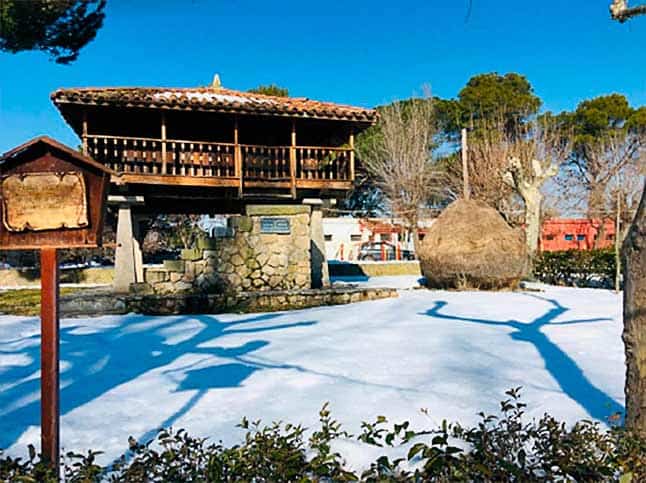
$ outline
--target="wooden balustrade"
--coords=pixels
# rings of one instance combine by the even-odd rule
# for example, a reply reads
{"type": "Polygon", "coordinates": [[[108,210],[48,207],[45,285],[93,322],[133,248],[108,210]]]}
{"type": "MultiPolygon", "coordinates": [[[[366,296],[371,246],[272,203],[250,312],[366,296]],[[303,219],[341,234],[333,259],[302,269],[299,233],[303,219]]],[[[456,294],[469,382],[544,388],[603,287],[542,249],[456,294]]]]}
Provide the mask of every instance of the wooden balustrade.
{"type": "Polygon", "coordinates": [[[204,177],[235,177],[234,144],[171,140],[163,141],[159,139],[105,136],[89,135],[87,141],[89,154],[96,160],[120,173],[157,174],[165,174],[204,177]],[[163,154],[166,158],[164,173],[163,154]]]}
{"type": "Polygon", "coordinates": [[[351,150],[347,148],[317,147],[296,147],[297,172],[296,175],[298,179],[331,180],[351,180],[350,173],[350,156],[351,150]]]}
{"type": "Polygon", "coordinates": [[[289,154],[289,147],[285,146],[277,146],[241,145],[243,176],[246,179],[261,180],[265,179],[282,180],[288,180],[290,177],[289,154]]]}
{"type": "Polygon", "coordinates": [[[352,168],[352,149],[343,147],[297,146],[271,146],[225,143],[204,142],[168,139],[121,137],[102,135],[86,135],[83,139],[89,155],[99,162],[120,173],[127,173],[197,177],[233,178],[254,181],[290,181],[293,173],[294,180],[351,181],[353,177],[352,168]],[[296,163],[294,174],[291,165],[292,157],[296,163]]]}

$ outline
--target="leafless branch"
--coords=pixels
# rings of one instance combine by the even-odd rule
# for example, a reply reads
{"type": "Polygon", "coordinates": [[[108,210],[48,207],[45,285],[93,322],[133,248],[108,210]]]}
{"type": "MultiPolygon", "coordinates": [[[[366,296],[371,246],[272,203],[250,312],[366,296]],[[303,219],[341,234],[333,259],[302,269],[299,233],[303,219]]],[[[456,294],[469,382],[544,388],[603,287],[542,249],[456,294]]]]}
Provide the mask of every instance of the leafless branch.
{"type": "Polygon", "coordinates": [[[615,20],[623,23],[631,18],[635,17],[639,15],[646,15],[646,4],[640,5],[633,7],[629,7],[627,0],[614,0],[610,6],[611,17],[615,20]]]}
{"type": "Polygon", "coordinates": [[[411,226],[416,226],[420,208],[430,200],[432,196],[440,191],[441,187],[439,180],[441,175],[436,168],[432,155],[435,137],[437,132],[432,101],[430,97],[412,99],[404,103],[394,103],[380,110],[379,119],[375,135],[359,148],[359,156],[365,169],[374,178],[377,185],[390,203],[393,211],[407,214],[406,218],[411,226]]]}

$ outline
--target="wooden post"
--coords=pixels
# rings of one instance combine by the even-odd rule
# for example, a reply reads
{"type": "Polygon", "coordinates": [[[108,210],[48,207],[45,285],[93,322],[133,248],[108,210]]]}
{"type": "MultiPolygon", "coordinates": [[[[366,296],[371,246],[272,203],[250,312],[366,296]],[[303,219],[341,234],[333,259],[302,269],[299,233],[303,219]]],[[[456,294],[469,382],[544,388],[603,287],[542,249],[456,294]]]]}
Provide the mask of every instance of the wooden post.
{"type": "Polygon", "coordinates": [[[162,174],[167,174],[167,150],[166,141],[167,137],[166,118],[165,113],[162,112],[161,117],[161,141],[162,163],[162,174]]]}
{"type": "Polygon", "coordinates": [[[234,120],[234,165],[235,175],[238,179],[238,195],[241,199],[243,195],[243,189],[242,156],[241,149],[239,145],[239,128],[237,116],[234,120]]]}
{"type": "Polygon", "coordinates": [[[82,131],[82,151],[85,156],[89,155],[88,154],[88,129],[87,114],[84,110],[83,116],[82,131]]]}
{"type": "Polygon", "coordinates": [[[467,129],[464,127],[461,131],[461,153],[462,161],[463,183],[463,196],[465,200],[469,200],[470,196],[469,175],[468,170],[468,154],[467,133],[467,129]]]}
{"type": "Polygon", "coordinates": [[[297,198],[296,197],[296,132],[295,121],[292,121],[291,134],[290,159],[290,167],[291,189],[291,194],[293,199],[297,198]]]}
{"type": "Polygon", "coordinates": [[[351,130],[349,137],[350,157],[350,165],[349,170],[350,168],[349,176],[351,181],[354,181],[355,177],[355,163],[354,140],[354,132],[351,130]]]}
{"type": "Polygon", "coordinates": [[[59,470],[59,282],[58,254],[56,248],[41,248],[41,255],[41,452],[43,456],[56,470],[57,474],[59,470]]]}

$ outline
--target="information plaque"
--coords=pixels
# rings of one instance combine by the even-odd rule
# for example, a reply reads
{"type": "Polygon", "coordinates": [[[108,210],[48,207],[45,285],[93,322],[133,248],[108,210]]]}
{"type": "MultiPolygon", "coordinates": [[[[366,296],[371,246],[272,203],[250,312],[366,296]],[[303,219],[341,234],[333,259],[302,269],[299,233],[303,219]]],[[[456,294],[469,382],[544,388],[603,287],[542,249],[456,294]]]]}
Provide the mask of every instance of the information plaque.
{"type": "Polygon", "coordinates": [[[260,229],[261,233],[270,234],[291,234],[290,219],[284,218],[265,217],[260,219],[260,229]]]}

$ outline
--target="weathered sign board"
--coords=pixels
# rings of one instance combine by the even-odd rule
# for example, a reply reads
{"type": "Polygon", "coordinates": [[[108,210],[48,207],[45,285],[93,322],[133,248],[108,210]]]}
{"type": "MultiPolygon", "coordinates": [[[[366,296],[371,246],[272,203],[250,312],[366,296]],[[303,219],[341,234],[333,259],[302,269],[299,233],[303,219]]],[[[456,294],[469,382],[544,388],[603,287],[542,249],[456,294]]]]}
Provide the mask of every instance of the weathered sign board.
{"type": "Polygon", "coordinates": [[[67,228],[83,228],[88,226],[86,190],[83,174],[78,172],[65,172],[63,173],[36,173],[16,174],[5,177],[0,186],[0,190],[3,194],[3,223],[6,229],[13,232],[37,231],[67,228]]]}
{"type": "Polygon", "coordinates": [[[290,220],[288,218],[264,217],[260,219],[260,229],[261,233],[266,234],[290,234],[291,232],[290,220]]]}
{"type": "Polygon", "coordinates": [[[39,249],[41,254],[41,453],[58,471],[59,459],[59,293],[58,248],[88,248],[100,246],[106,198],[112,171],[78,152],[47,137],[38,137],[0,156],[0,250],[20,250],[39,249]]]}

